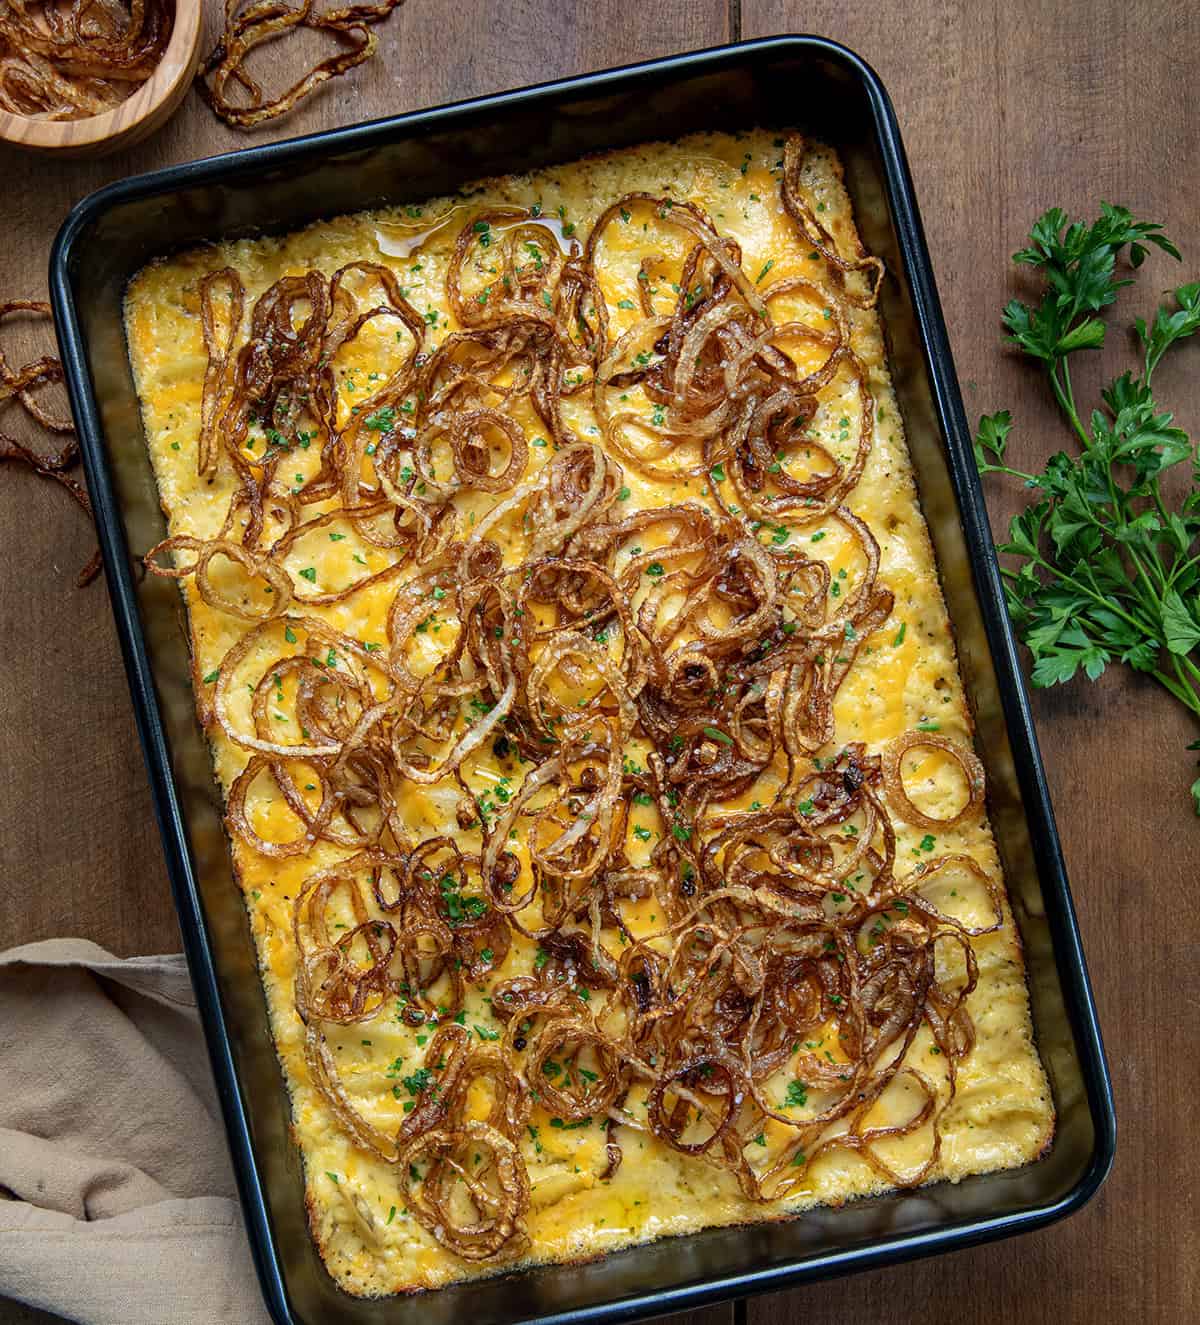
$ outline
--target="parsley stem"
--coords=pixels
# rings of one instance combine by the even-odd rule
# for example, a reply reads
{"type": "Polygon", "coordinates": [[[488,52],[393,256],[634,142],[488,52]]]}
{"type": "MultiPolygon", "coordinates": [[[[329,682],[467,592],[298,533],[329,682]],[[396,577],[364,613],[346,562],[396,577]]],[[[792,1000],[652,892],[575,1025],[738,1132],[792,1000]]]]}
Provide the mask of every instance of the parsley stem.
{"type": "Polygon", "coordinates": [[[1177,658],[1184,667],[1200,682],[1200,670],[1189,656],[1172,655],[1177,658]]]}
{"type": "Polygon", "coordinates": [[[1167,582],[1160,563],[1155,561],[1152,565],[1159,582],[1159,588],[1157,593],[1150,581],[1149,575],[1135,549],[1130,546],[1125,549],[1134,565],[1139,576],[1152,596],[1157,600],[1162,592],[1167,589],[1167,582]]]}
{"type": "Polygon", "coordinates": [[[1012,468],[1004,465],[997,465],[986,461],[980,468],[980,474],[1002,473],[1023,480],[1028,487],[1034,484],[1035,480],[1033,475],[1012,468]]]}
{"type": "Polygon", "coordinates": [[[1180,683],[1159,669],[1153,669],[1149,674],[1175,698],[1193,711],[1200,712],[1192,701],[1193,697],[1187,689],[1181,687],[1180,683]]]}
{"type": "Polygon", "coordinates": [[[1120,617],[1130,625],[1142,632],[1154,633],[1154,625],[1135,618],[1118,606],[1112,599],[1097,592],[1086,584],[1062,571],[1042,558],[1037,556],[1034,563],[1064,583],[1080,591],[1096,603],[1120,617]]]}
{"type": "Polygon", "coordinates": [[[1200,696],[1188,681],[1181,666],[1181,657],[1176,654],[1171,654],[1172,661],[1179,679],[1179,687],[1169,685],[1157,671],[1155,674],[1175,697],[1193,712],[1200,716],[1200,696]]]}
{"type": "Polygon", "coordinates": [[[1085,450],[1090,447],[1090,439],[1079,418],[1073,394],[1067,361],[1064,357],[1055,361],[1049,368],[1049,378],[1056,398],[1060,406],[1067,415],[1082,443],[1085,450]],[[1061,382],[1058,374],[1061,369],[1061,382]]]}
{"type": "Polygon", "coordinates": [[[1162,500],[1160,485],[1156,478],[1151,489],[1151,495],[1157,512],[1165,527],[1169,524],[1169,517],[1162,500]]]}

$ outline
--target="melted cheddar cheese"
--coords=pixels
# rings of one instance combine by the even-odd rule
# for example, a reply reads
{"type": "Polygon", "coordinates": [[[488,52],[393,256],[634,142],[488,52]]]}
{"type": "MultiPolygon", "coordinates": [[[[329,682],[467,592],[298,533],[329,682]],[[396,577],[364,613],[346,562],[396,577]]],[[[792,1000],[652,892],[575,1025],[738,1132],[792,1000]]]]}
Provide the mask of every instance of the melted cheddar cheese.
{"type": "MultiPolygon", "coordinates": [[[[144,415],[145,432],[171,533],[213,538],[231,499],[232,479],[224,470],[201,480],[196,458],[205,363],[197,289],[204,274],[229,265],[241,274],[250,302],[280,277],[366,258],[390,266],[439,343],[456,325],[444,297],[444,277],[456,234],[475,208],[537,204],[568,245],[618,196],[638,189],[696,202],[741,246],[744,272],[828,279],[825,259],[799,241],[779,199],[780,143],[771,132],[710,136],[625,151],[527,175],[488,181],[468,194],[327,221],[283,238],[248,239],[200,249],[149,265],[130,284],[126,309],[128,344],[144,415]]],[[[324,840],[303,856],[271,861],[235,841],[233,856],[258,951],[280,1061],[293,1103],[295,1140],[303,1155],[312,1228],[331,1274],[348,1292],[371,1295],[438,1286],[498,1269],[455,1259],[409,1215],[388,1166],[361,1150],[337,1124],[309,1081],[293,990],[296,961],[290,907],[307,874],[339,857],[324,840]]],[[[862,648],[835,702],[837,742],[862,741],[870,752],[919,724],[969,745],[972,735],[952,637],[886,364],[878,315],[849,309],[853,347],[866,368],[877,409],[872,450],[850,503],[880,544],[879,580],[894,592],[893,615],[862,648]]],[[[603,1126],[560,1126],[535,1103],[523,1147],[532,1185],[528,1262],[581,1259],[666,1235],[785,1215],[878,1192],[885,1184],[853,1151],[835,1148],[813,1162],[800,1195],[766,1207],[747,1202],[730,1175],[639,1132],[622,1133],[622,1166],[606,1181],[603,1126]]],[[[1030,1162],[1046,1148],[1053,1129],[1052,1101],[1033,1040],[1018,934],[1006,902],[1002,928],[974,940],[980,979],[968,1002],[978,1042],[960,1066],[957,1092],[942,1122],[942,1149],[932,1177],[946,1181],[1030,1162]]],[[[329,1027],[328,1041],[355,1106],[384,1133],[394,1133],[412,1102],[424,1035],[385,1010],[370,1023],[329,1027]]],[[[672,280],[693,240],[687,234],[611,225],[604,241],[613,255],[601,275],[616,337],[639,318],[636,273],[651,241],[663,280],[672,280]]],[[[293,551],[288,566],[320,587],[337,588],[388,565],[387,551],[359,541],[352,530],[335,540],[318,530],[293,551]]],[[[993,878],[1001,871],[986,818],[934,834],[898,822],[897,871],[936,852],[969,854],[993,878]]],[[[949,818],[966,795],[960,768],[934,748],[906,754],[902,770],[908,794],[931,816],[949,818]]],[[[843,253],[855,250],[855,226],[836,156],[820,148],[807,158],[803,185],[843,253]]],[[[210,678],[247,627],[205,604],[191,579],[181,580],[199,677],[210,678]]],[[[337,362],[343,418],[386,372],[393,354],[386,329],[361,335],[337,362]]],[[[386,640],[385,614],[395,588],[387,582],[311,612],[367,644],[386,640]]],[[[833,520],[791,535],[830,565],[830,594],[849,593],[862,569],[862,548],[833,520]]],[[[454,788],[408,786],[401,809],[414,837],[454,831],[454,788]]],[[[627,509],[711,500],[702,482],[652,483],[626,467],[627,509]]],[[[852,391],[824,397],[812,433],[834,456],[852,453],[852,391]]],[[[246,810],[261,837],[283,842],[298,828],[283,798],[265,782],[250,793],[246,810]]],[[[987,924],[987,901],[966,876],[947,880],[938,904],[967,923],[987,924]]],[[[465,767],[471,788],[506,799],[515,781],[486,745],[465,767]]],[[[216,776],[226,791],[247,761],[247,753],[209,726],[216,776]]],[[[469,988],[464,1022],[482,1042],[498,1035],[485,987],[469,988]]],[[[410,664],[432,666],[455,627],[433,613],[410,664]]],[[[921,1028],[908,1056],[945,1093],[945,1072],[927,1028],[921,1028]]],[[[919,1166],[930,1136],[922,1130],[883,1148],[897,1172],[919,1166]]],[[[551,456],[534,412],[520,401],[512,411],[531,439],[530,472],[551,456]]],[[[653,808],[634,812],[629,854],[635,864],[648,856],[644,840],[662,829],[653,808]]],[[[535,947],[516,933],[497,979],[531,971],[535,947]]],[[[582,437],[595,432],[586,391],[569,400],[568,420],[582,437]]],[[[284,463],[299,485],[317,469],[316,449],[294,449],[284,463]]],[[[629,906],[630,928],[649,933],[656,920],[652,897],[629,906]]],[[[878,1101],[879,1121],[896,1120],[910,1105],[899,1088],[878,1101]]],[[[455,499],[468,518],[493,504],[490,494],[466,492],[455,499]]],[[[824,351],[803,341],[794,352],[801,372],[818,365],[824,351]]],[[[250,592],[233,566],[213,569],[231,593],[250,592]]],[[[832,1063],[840,1052],[833,1034],[815,1044],[832,1063]]],[[[459,833],[466,849],[479,851],[479,829],[459,833]]],[[[250,699],[242,685],[235,715],[245,721],[250,699]]],[[[767,1149],[780,1142],[770,1121],[760,1141],[767,1149]]],[[[782,1099],[787,1073],[770,1089],[782,1099]]],[[[754,788],[733,806],[750,805],[754,788]]]]}

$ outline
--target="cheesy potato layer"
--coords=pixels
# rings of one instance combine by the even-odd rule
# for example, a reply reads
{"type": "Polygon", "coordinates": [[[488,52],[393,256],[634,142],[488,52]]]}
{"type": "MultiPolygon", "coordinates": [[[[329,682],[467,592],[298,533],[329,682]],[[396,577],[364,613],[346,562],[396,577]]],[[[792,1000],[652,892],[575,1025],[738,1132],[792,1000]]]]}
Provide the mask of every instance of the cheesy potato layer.
{"type": "MultiPolygon", "coordinates": [[[[204,275],[231,266],[245,283],[248,307],[279,278],[365,259],[388,267],[427,324],[430,350],[458,328],[444,291],[456,237],[475,213],[503,206],[534,208],[567,253],[615,199],[636,191],[698,203],[740,248],[742,271],[761,284],[801,276],[818,289],[840,282],[827,259],[803,240],[781,203],[782,140],[770,131],[653,144],[522,176],[491,180],[463,194],[323,222],[282,238],[249,239],[202,248],[151,264],[132,280],[125,303],[128,344],[158,486],[172,536],[216,537],[235,487],[228,465],[202,478],[196,464],[206,359],[198,291],[204,275]]],[[[312,1231],[331,1275],[348,1292],[369,1296],[430,1287],[513,1268],[513,1260],[468,1262],[455,1257],[413,1218],[391,1168],[354,1143],[310,1082],[294,991],[297,959],[291,908],[307,877],[348,854],[325,839],[301,855],[272,860],[235,838],[231,851],[257,947],[279,1059],[293,1103],[295,1140],[303,1156],[312,1231]]],[[[781,1202],[748,1201],[731,1173],[675,1149],[642,1129],[618,1128],[623,1163],[607,1178],[605,1119],[565,1124],[535,1100],[521,1146],[531,1185],[527,1249],[518,1264],[575,1260],[713,1226],[783,1217],[882,1191],[887,1182],[852,1148],[829,1148],[809,1165],[800,1189],[781,1202]]],[[[879,542],[878,581],[894,594],[893,614],[863,643],[836,697],[830,758],[850,742],[863,742],[870,756],[907,730],[935,732],[969,748],[972,731],[948,620],[873,308],[847,307],[850,337],[875,404],[871,453],[847,503],[879,542]]],[[[958,1065],[957,1088],[940,1122],[941,1148],[928,1180],[950,1180],[1025,1164],[1043,1153],[1054,1129],[1051,1097],[1033,1039],[1018,933],[1006,901],[1000,927],[973,940],[979,982],[967,1001],[977,1043],[958,1065]]],[[[420,1094],[428,1026],[412,1026],[390,1002],[365,1023],[327,1027],[327,1041],[353,1106],[384,1134],[394,1135],[420,1094]]],[[[657,285],[677,283],[693,235],[637,221],[607,227],[601,280],[614,341],[640,319],[639,268],[657,285]]],[[[388,567],[392,555],[343,524],[329,524],[291,548],[287,568],[301,586],[335,590],[388,567]]],[[[997,882],[1001,870],[986,817],[974,816],[944,831],[912,826],[897,816],[896,875],[935,855],[966,855],[997,882]]],[[[371,325],[337,357],[338,410],[347,420],[393,367],[400,333],[371,325]]],[[[248,629],[245,621],[213,609],[188,577],[182,580],[204,713],[222,660],[248,629]]],[[[787,540],[828,564],[830,597],[849,594],[864,570],[863,546],[832,518],[815,526],[761,530],[762,541],[787,540]]],[[[966,797],[962,767],[935,747],[918,747],[903,756],[901,772],[909,794],[931,818],[951,819],[966,797]]],[[[837,157],[817,146],[805,158],[803,185],[813,208],[844,254],[856,252],[857,236],[837,157]]],[[[401,814],[414,840],[448,832],[469,852],[481,850],[481,829],[456,826],[460,791],[447,783],[403,788],[401,814]]],[[[397,584],[385,579],[333,603],[303,610],[370,647],[386,647],[386,614],[397,584]]],[[[517,932],[492,980],[470,985],[460,1021],[483,1045],[501,1036],[489,999],[493,982],[533,971],[543,956],[517,932]]],[[[860,407],[855,386],[833,383],[823,395],[809,434],[829,455],[851,459],[860,407]]],[[[704,480],[653,481],[624,465],[622,511],[689,503],[717,509],[704,480]]],[[[484,807],[499,807],[519,788],[524,771],[485,743],[464,765],[464,779],[484,807]]],[[[245,809],[256,831],[269,842],[294,838],[298,826],[278,788],[264,777],[251,788],[245,809]]],[[[969,872],[961,871],[943,888],[937,904],[969,927],[989,924],[989,901],[969,872]]],[[[410,665],[434,667],[455,627],[432,602],[423,633],[413,636],[410,665]]],[[[945,1061],[924,1024],[906,1054],[945,1100],[949,1094],[945,1061]]],[[[530,475],[554,457],[544,426],[523,396],[508,409],[528,437],[530,475]]],[[[216,776],[226,792],[246,765],[249,753],[208,722],[216,776]]],[[[632,810],[628,856],[643,863],[666,827],[651,806],[632,810]]],[[[928,1127],[881,1146],[898,1174],[921,1166],[932,1143],[928,1127]]],[[[778,1107],[803,1117],[807,1091],[785,1066],[766,1087],[778,1107]]],[[[290,449],[278,474],[299,490],[319,467],[317,447],[290,449]]],[[[589,391],[567,398],[566,419],[581,438],[598,436],[589,391]]],[[[629,902],[625,915],[633,934],[652,933],[660,922],[652,895],[629,902]]],[[[213,565],[211,575],[232,596],[264,592],[231,564],[213,565]]],[[[498,498],[464,489],[453,500],[466,522],[482,517],[498,498]]],[[[899,1121],[913,1106],[900,1089],[879,1099],[875,1124],[899,1121]]],[[[802,338],[787,348],[802,373],[814,369],[828,351],[802,338]]],[[[835,1064],[843,1053],[832,1023],[804,1046],[835,1064]]],[[[757,1141],[765,1154],[786,1143],[787,1127],[769,1119],[757,1141]]],[[[242,684],[230,699],[233,719],[248,727],[251,696],[242,684]]],[[[757,785],[721,809],[743,809],[770,797],[757,785]]],[[[244,458],[252,464],[271,442],[252,428],[244,458]]],[[[831,315],[803,295],[797,316],[819,323],[831,315]]],[[[667,537],[652,526],[641,553],[667,537]]]]}

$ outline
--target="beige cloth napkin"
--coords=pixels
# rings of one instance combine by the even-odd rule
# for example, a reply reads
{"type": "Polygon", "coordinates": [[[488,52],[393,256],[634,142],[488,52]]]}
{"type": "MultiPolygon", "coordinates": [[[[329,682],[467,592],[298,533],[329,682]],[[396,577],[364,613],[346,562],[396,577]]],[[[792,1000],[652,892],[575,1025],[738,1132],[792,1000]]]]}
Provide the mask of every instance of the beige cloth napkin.
{"type": "Polygon", "coordinates": [[[184,958],[176,955],[119,960],[89,941],[68,939],[32,944],[0,954],[0,1294],[93,1325],[268,1325],[239,1212],[222,1126],[184,958]]]}

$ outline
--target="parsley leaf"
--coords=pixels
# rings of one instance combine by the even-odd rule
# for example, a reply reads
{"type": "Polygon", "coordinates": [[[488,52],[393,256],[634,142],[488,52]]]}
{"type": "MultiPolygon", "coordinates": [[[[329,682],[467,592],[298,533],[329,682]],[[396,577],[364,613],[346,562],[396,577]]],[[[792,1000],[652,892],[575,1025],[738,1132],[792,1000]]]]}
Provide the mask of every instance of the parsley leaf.
{"type": "MultiPolygon", "coordinates": [[[[1118,274],[1117,260],[1126,252],[1132,270],[1141,265],[1151,244],[1178,260],[1179,252],[1157,224],[1134,219],[1128,210],[1105,203],[1095,223],[1072,222],[1059,208],[1046,212],[1033,226],[1030,246],[1013,255],[1016,262],[1038,269],[1046,284],[1037,307],[1014,300],[1005,307],[1002,320],[1012,342],[1043,365],[1052,392],[1076,439],[1074,451],[1051,454],[1040,472],[1026,472],[1009,464],[1008,445],[1014,422],[1007,410],[981,418],[974,453],[980,472],[1015,477],[1031,495],[998,550],[1012,561],[1002,567],[1007,604],[1016,630],[1032,655],[1032,682],[1040,688],[1065,683],[1081,672],[1093,681],[1114,661],[1150,675],[1200,718],[1200,467],[1195,446],[1153,396],[1153,372],[1168,350],[1200,332],[1200,281],[1179,286],[1148,323],[1140,318],[1133,323],[1144,354],[1140,375],[1127,370],[1102,389],[1100,403],[1084,419],[1070,377],[1070,356],[1104,344],[1105,324],[1099,316],[1133,278],[1118,274]],[[1188,470],[1164,485],[1162,476],[1182,465],[1188,470]]],[[[1190,790],[1200,815],[1200,780],[1190,790]]]]}
{"type": "Polygon", "coordinates": [[[1051,208],[1033,224],[1030,246],[1013,255],[1016,262],[1042,269],[1048,287],[1040,305],[1034,309],[1014,299],[1004,308],[1003,322],[1013,342],[1033,356],[1052,363],[1079,349],[1100,347],[1104,341],[1104,323],[1092,315],[1115,302],[1117,290],[1131,282],[1129,278],[1116,279],[1116,258],[1127,245],[1132,266],[1140,266],[1151,243],[1178,259],[1180,254],[1158,224],[1135,220],[1127,209],[1102,202],[1100,217],[1090,227],[1081,222],[1070,223],[1062,209],[1051,208]]]}
{"type": "Polygon", "coordinates": [[[1175,293],[1178,308],[1172,311],[1165,307],[1158,308],[1152,327],[1148,330],[1145,321],[1139,317],[1134,324],[1138,335],[1146,349],[1146,361],[1148,374],[1152,372],[1167,349],[1178,340],[1195,334],[1200,326],[1200,281],[1178,287],[1175,293]]]}
{"type": "Polygon", "coordinates": [[[976,460],[981,471],[989,472],[990,463],[986,456],[993,456],[999,467],[1003,465],[1008,435],[1013,425],[1010,411],[1004,410],[990,416],[981,417],[978,433],[974,442],[976,460]]]}
{"type": "Polygon", "coordinates": [[[1188,609],[1179,593],[1172,588],[1163,595],[1162,614],[1165,646],[1172,654],[1186,655],[1195,650],[1200,642],[1200,623],[1195,612],[1188,609]]]}

